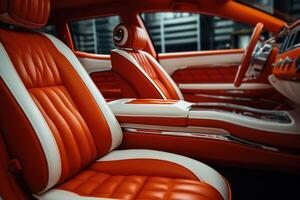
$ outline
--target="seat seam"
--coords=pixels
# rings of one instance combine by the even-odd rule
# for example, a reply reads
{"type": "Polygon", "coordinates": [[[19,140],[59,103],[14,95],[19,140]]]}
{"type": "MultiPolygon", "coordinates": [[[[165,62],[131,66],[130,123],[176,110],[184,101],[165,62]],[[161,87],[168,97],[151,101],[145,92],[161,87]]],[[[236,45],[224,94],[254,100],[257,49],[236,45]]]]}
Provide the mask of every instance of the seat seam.
{"type": "Polygon", "coordinates": [[[127,180],[127,176],[123,176],[122,179],[115,187],[111,192],[110,196],[111,198],[114,193],[114,191],[116,191],[119,186],[125,181],[126,178],[127,180]]]}
{"type": "Polygon", "coordinates": [[[140,189],[136,194],[136,196],[135,194],[133,199],[137,199],[140,194],[143,190],[146,185],[149,181],[150,178],[147,176],[146,175],[146,180],[145,180],[140,188],[140,189]]]}
{"type": "Polygon", "coordinates": [[[168,198],[170,195],[171,190],[172,190],[175,183],[174,184],[174,180],[168,188],[167,192],[163,198],[163,200],[168,200],[168,198]]]}
{"type": "MultiPolygon", "coordinates": [[[[108,174],[104,174],[108,176],[95,188],[90,192],[90,195],[101,187],[108,179],[112,177],[112,176],[108,174]]],[[[86,182],[92,178],[94,177],[90,177],[87,181],[86,179],[86,182]]],[[[93,173],[97,174],[97,172],[95,172],[93,173]]]]}

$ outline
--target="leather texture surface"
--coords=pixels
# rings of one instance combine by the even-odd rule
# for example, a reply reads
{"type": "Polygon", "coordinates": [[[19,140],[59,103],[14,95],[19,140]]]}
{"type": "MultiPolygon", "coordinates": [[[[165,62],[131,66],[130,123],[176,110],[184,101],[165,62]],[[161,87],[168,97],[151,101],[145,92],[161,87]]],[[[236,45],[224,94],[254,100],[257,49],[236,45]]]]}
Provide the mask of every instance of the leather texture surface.
{"type": "Polygon", "coordinates": [[[144,199],[160,199],[164,200],[177,199],[187,199],[191,200],[204,199],[222,199],[221,195],[214,188],[207,184],[198,180],[191,172],[179,165],[169,162],[159,160],[143,159],[130,159],[132,160],[110,161],[97,162],[89,168],[71,180],[57,188],[75,193],[81,196],[101,197],[131,200],[135,199],[139,200],[144,199]]]}
{"type": "Polygon", "coordinates": [[[126,85],[121,89],[124,89],[124,97],[156,98],[171,99],[175,99],[177,100],[181,98],[180,96],[174,88],[175,84],[170,83],[170,81],[162,71],[158,63],[155,63],[155,59],[151,59],[150,55],[149,55],[142,51],[147,41],[147,34],[141,29],[135,26],[128,25],[124,24],[120,24],[115,28],[113,37],[115,45],[126,52],[140,67],[135,66],[135,63],[130,62],[127,58],[117,53],[119,51],[113,51],[111,55],[112,69],[115,72],[123,79],[120,85],[126,85]],[[122,37],[129,38],[125,41],[122,41],[122,37]],[[132,96],[135,92],[138,96],[132,96]],[[124,84],[124,81],[128,83],[129,84],[124,84]],[[123,32],[121,35],[119,31],[123,32]],[[117,42],[115,38],[118,38],[117,42]],[[121,45],[120,43],[125,43],[121,45]],[[145,73],[147,77],[145,77],[145,73]]]}
{"type": "MultiPolygon", "coordinates": [[[[222,177],[217,172],[205,165],[194,160],[173,155],[173,163],[160,160],[148,160],[144,159],[138,160],[130,159],[122,161],[96,161],[106,155],[111,150],[113,134],[111,130],[119,131],[109,127],[114,120],[113,115],[106,118],[105,111],[95,99],[92,93],[99,90],[94,86],[90,86],[91,80],[78,61],[74,62],[75,56],[57,40],[39,33],[22,32],[0,29],[1,54],[5,64],[13,71],[1,70],[1,78],[5,77],[5,82],[1,81],[0,92],[4,95],[0,99],[0,104],[4,112],[0,112],[0,122],[4,137],[9,149],[13,156],[19,159],[22,166],[22,176],[30,191],[36,194],[46,189],[51,192],[50,187],[55,187],[87,197],[104,197],[126,199],[220,199],[227,198],[229,189],[222,177]],[[43,143],[48,142],[41,139],[40,134],[47,134],[52,136],[59,155],[54,155],[56,159],[60,159],[58,173],[61,176],[49,184],[51,168],[47,164],[53,161],[46,156],[48,152],[44,149],[43,143]],[[14,99],[19,90],[23,91],[28,97],[38,113],[25,113],[23,105],[19,104],[20,99],[14,99]],[[32,115],[39,115],[49,132],[39,129],[34,129],[34,124],[30,122],[32,115]],[[7,74],[12,74],[18,84],[16,88],[12,87],[7,80],[7,74]],[[173,164],[179,157],[190,163],[187,167],[183,164],[173,164]],[[201,169],[207,173],[201,175],[201,169]],[[205,182],[199,179],[205,177],[205,182]]],[[[131,151],[134,155],[143,152],[142,156],[145,156],[145,150],[131,151]]],[[[105,103],[100,93],[101,102],[105,103]]],[[[158,156],[164,153],[157,152],[158,156]]],[[[39,199],[44,199],[41,194],[39,199]]]]}
{"type": "Polygon", "coordinates": [[[161,99],[165,97],[167,99],[174,99],[178,100],[179,98],[174,89],[163,74],[147,56],[143,52],[139,51],[132,50],[128,50],[127,53],[141,66],[141,70],[128,60],[121,55],[116,52],[112,52],[111,56],[112,62],[112,70],[125,80],[131,85],[131,89],[136,91],[137,97],[142,98],[156,98],[161,99]],[[156,86],[156,88],[149,80],[141,71],[142,69],[146,73],[156,86]],[[156,89],[158,88],[162,93],[162,94],[156,89]]]}
{"type": "Polygon", "coordinates": [[[115,99],[122,98],[122,92],[118,81],[114,72],[110,71],[106,71],[104,72],[95,72],[90,74],[91,77],[95,84],[102,94],[106,99],[115,99]]]}
{"type": "Polygon", "coordinates": [[[225,67],[196,67],[178,70],[173,73],[172,76],[173,80],[177,83],[232,83],[234,79],[237,70],[237,66],[227,66],[225,67]]]}
{"type": "MultiPolygon", "coordinates": [[[[57,142],[61,156],[62,168],[62,173],[60,181],[62,181],[76,173],[96,158],[105,154],[110,150],[111,144],[111,137],[109,128],[107,122],[98,106],[97,106],[83,82],[78,76],[68,61],[57,51],[52,43],[44,36],[40,34],[30,33],[21,33],[10,31],[0,30],[0,41],[5,48],[17,71],[25,86],[46,120],[57,142]]],[[[33,191],[37,192],[41,189],[40,187],[46,178],[47,172],[43,172],[40,176],[31,176],[38,171],[45,171],[45,162],[40,161],[37,165],[41,169],[32,168],[24,166],[25,177],[33,191]]],[[[29,148],[24,150],[28,152],[29,155],[34,150],[29,148]]],[[[24,142],[32,142],[25,139],[24,142]]],[[[17,153],[23,154],[21,150],[17,153]]]]}
{"type": "Polygon", "coordinates": [[[0,5],[4,7],[0,10],[1,14],[0,15],[0,21],[2,22],[24,27],[29,28],[40,28],[45,25],[47,23],[50,12],[50,0],[1,0],[1,4],[0,5]]]}

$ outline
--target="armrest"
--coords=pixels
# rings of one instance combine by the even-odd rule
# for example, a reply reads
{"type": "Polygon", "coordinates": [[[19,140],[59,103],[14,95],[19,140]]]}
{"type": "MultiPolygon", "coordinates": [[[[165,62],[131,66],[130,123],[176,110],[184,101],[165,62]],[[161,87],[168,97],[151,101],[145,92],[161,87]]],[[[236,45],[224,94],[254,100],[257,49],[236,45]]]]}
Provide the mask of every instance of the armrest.
{"type": "Polygon", "coordinates": [[[183,101],[171,100],[146,99],[145,99],[121,99],[113,101],[108,103],[113,112],[116,116],[120,123],[131,123],[146,124],[157,125],[180,126],[186,126],[190,107],[192,106],[192,103],[187,102],[183,101]]]}

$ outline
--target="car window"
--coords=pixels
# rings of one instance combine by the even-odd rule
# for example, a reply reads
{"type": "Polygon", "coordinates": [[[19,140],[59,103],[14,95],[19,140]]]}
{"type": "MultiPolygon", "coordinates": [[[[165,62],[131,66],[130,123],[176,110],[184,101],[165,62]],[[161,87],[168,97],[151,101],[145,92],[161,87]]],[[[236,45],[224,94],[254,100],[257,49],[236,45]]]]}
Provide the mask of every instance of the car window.
{"type": "Polygon", "coordinates": [[[180,12],[160,12],[158,13],[144,13],[141,15],[153,41],[155,48],[158,53],[177,52],[192,51],[209,50],[226,49],[245,48],[247,45],[253,29],[251,26],[223,18],[199,14],[180,12]]]}
{"type": "Polygon", "coordinates": [[[92,19],[71,22],[71,31],[74,43],[76,50],[90,53],[99,54],[110,54],[110,51],[115,48],[112,39],[112,32],[115,26],[120,23],[120,16],[111,16],[109,17],[104,17],[92,19]]]}
{"type": "Polygon", "coordinates": [[[37,30],[39,32],[46,33],[54,36],[57,37],[57,33],[56,28],[54,25],[48,25],[42,28],[37,30]]]}

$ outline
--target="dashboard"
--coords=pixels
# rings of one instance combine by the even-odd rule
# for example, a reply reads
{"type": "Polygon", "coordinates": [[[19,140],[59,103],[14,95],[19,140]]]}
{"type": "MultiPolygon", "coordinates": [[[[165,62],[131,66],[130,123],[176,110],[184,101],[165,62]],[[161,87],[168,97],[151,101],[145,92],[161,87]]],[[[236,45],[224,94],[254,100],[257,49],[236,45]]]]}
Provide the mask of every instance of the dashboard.
{"type": "Polygon", "coordinates": [[[279,52],[275,62],[274,61],[273,68],[273,75],[281,79],[294,80],[299,81],[300,79],[300,20],[288,27],[284,27],[281,32],[277,35],[276,40],[277,42],[281,44],[279,48],[279,52]]]}

